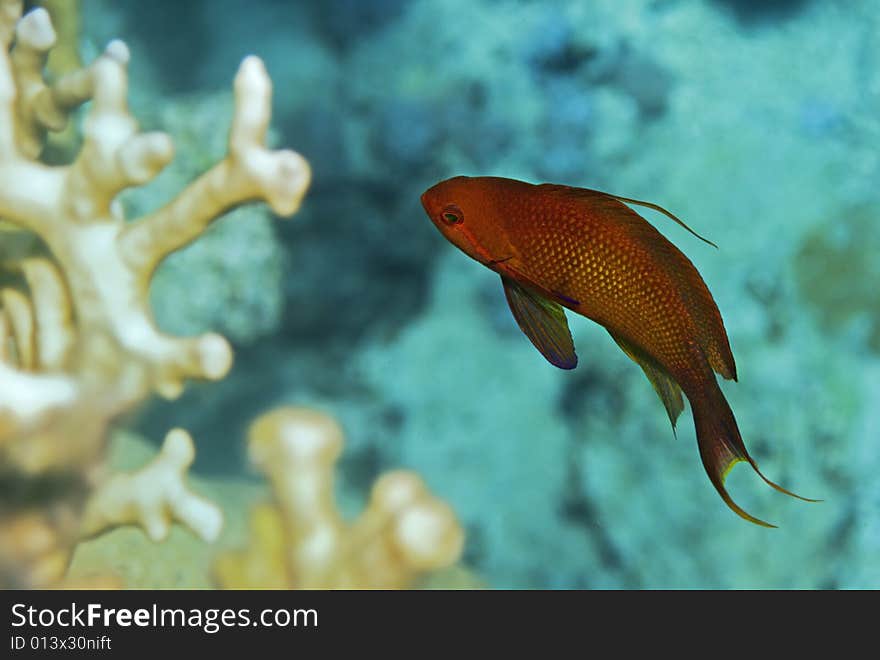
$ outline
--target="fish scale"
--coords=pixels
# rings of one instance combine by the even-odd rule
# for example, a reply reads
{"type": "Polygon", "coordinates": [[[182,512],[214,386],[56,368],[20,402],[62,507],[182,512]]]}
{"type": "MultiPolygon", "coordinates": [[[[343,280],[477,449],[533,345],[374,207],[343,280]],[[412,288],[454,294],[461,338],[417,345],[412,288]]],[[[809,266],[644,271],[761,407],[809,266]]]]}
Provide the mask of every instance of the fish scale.
{"type": "Polygon", "coordinates": [[[521,236],[519,261],[526,273],[543,272],[547,288],[579,301],[580,305],[564,305],[571,309],[603,324],[646,349],[666,364],[681,369],[686,367],[686,352],[680,349],[687,344],[687,338],[694,333],[691,317],[671,277],[662,271],[649,271],[639,265],[649,257],[640,253],[638,246],[619,238],[603,228],[603,217],[596,213],[582,214],[580,218],[568,207],[572,202],[565,200],[550,200],[551,209],[531,217],[522,215],[502,212],[510,231],[521,236]],[[559,207],[554,214],[553,206],[559,207]]]}
{"type": "Polygon", "coordinates": [[[499,274],[513,315],[523,332],[551,364],[568,370],[576,366],[577,358],[563,307],[603,325],[624,353],[641,367],[666,408],[673,430],[683,407],[682,392],[691,405],[701,459],[708,476],[725,503],[740,516],[758,525],[773,526],[745,512],[731,498],[723,484],[729,471],[737,462],[747,462],[773,489],[810,502],[767,479],[747,451],[732,412],[714,375],[736,379],[736,368],[721,315],[709,290],[691,261],[626,203],[645,206],[663,213],[705,242],[677,217],[657,205],[587,189],[551,184],[536,185],[498,177],[453,177],[430,188],[420,198],[428,216],[444,236],[466,254],[499,274]]]}

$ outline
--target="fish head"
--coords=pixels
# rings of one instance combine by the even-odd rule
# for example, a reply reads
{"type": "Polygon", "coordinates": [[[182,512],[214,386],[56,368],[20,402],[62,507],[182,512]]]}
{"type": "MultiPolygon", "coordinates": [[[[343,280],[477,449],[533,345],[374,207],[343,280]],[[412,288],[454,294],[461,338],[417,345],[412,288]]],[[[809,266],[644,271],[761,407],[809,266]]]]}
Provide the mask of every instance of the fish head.
{"type": "Polygon", "coordinates": [[[421,194],[421,202],[428,216],[440,232],[452,243],[472,258],[485,265],[491,266],[510,257],[511,248],[504,229],[492,207],[492,196],[482,184],[482,178],[459,176],[439,182],[421,194]]]}

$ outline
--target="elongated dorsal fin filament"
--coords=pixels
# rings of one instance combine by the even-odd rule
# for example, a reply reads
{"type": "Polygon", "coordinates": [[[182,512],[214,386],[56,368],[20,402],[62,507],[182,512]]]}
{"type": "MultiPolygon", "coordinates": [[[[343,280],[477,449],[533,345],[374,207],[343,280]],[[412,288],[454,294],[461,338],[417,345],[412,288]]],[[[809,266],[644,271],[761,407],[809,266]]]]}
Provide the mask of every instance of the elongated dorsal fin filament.
{"type": "Polygon", "coordinates": [[[700,240],[718,249],[717,244],[700,235],[683,221],[675,215],[659,205],[649,202],[619,196],[611,194],[611,196],[619,201],[631,204],[642,206],[659,212],[665,215],[674,221],[700,240]]]}

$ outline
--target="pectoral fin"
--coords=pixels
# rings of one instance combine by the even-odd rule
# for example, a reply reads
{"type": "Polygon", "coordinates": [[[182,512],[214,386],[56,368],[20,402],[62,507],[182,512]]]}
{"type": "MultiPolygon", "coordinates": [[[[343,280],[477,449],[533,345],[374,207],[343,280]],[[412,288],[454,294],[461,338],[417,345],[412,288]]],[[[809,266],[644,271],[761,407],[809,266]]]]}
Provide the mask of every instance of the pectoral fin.
{"type": "Polygon", "coordinates": [[[502,276],[505,294],[512,313],[520,328],[533,344],[550,363],[562,369],[573,369],[577,364],[577,358],[564,310],[561,305],[553,301],[507,277],[502,276]]]}
{"type": "Polygon", "coordinates": [[[642,351],[609,331],[612,337],[625,354],[640,366],[651,383],[666,408],[674,432],[675,430],[677,419],[683,410],[684,405],[681,389],[668,372],[642,351]]]}

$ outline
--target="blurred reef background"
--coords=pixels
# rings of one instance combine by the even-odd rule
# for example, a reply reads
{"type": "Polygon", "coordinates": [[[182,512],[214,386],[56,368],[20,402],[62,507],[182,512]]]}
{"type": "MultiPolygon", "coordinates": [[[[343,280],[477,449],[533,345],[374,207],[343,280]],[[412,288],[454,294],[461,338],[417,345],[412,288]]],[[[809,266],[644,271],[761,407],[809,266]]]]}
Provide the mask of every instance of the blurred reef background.
{"type": "MultiPolygon", "coordinates": [[[[300,214],[282,224],[262,204],[238,210],[250,219],[221,221],[200,241],[163,263],[151,292],[160,327],[178,334],[221,331],[234,343],[236,365],[223,383],[192,386],[178,402],[152,402],[126,421],[131,432],[158,439],[173,425],[189,429],[199,450],[194,472],[227,511],[227,538],[244,537],[244,502],[261,488],[245,457],[243,438],[250,419],[277,404],[308,404],[338,417],[349,437],[337,484],[343,504],[354,512],[377,475],[397,466],[413,469],[456,511],[466,531],[464,563],[490,588],[880,588],[880,256],[880,4],[872,0],[249,0],[83,1],[82,51],[87,62],[117,35],[131,47],[131,109],[147,129],[161,127],[175,138],[179,157],[154,183],[123,198],[134,215],[149,210],[223,154],[231,108],[230,79],[244,54],[262,56],[274,83],[273,144],[295,148],[312,163],[313,183],[300,214]],[[495,275],[462,256],[436,232],[419,205],[419,195],[430,184],[454,174],[495,175],[589,187],[661,203],[721,246],[716,252],[658,214],[645,214],[694,261],[718,301],[738,364],[740,382],[723,384],[749,450],[770,478],[825,503],[809,505],[775,494],[745,467],[734,470],[727,484],[738,503],[781,528],[767,531],[745,523],[727,510],[703,473],[688,412],[673,438],[665,412],[639,369],[621,353],[602,329],[578,317],[571,324],[582,365],[569,374],[550,367],[517,330],[495,275]]],[[[178,529],[150,570],[163,565],[164,575],[138,578],[141,585],[201,584],[192,571],[213,551],[178,529]]],[[[72,570],[107,563],[120,569],[148,540],[129,528],[80,546],[72,570]]]]}

